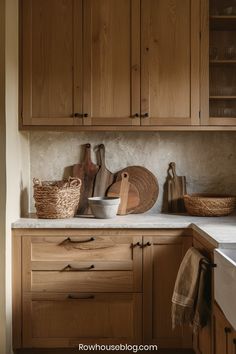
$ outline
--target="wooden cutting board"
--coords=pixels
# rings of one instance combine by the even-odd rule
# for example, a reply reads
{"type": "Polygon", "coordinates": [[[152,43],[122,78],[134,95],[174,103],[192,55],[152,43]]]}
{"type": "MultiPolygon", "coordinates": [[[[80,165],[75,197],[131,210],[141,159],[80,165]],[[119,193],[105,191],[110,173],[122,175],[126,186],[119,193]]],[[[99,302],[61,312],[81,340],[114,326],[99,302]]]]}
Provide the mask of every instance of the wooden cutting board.
{"type": "Polygon", "coordinates": [[[120,205],[118,210],[118,214],[121,215],[125,215],[133,212],[134,209],[138,206],[140,202],[139,193],[137,189],[134,185],[129,182],[129,175],[125,170],[121,175],[121,180],[115,183],[110,187],[108,191],[107,196],[112,197],[120,197],[121,199],[120,205]]]}
{"type": "Polygon", "coordinates": [[[137,189],[139,193],[140,202],[138,206],[133,209],[132,213],[143,213],[149,210],[155,203],[158,197],[159,190],[157,178],[153,175],[151,171],[141,166],[130,166],[120,171],[116,175],[116,181],[120,181],[121,179],[122,172],[127,172],[129,175],[129,182],[134,185],[137,189]]]}
{"type": "Polygon", "coordinates": [[[114,175],[106,168],[105,161],[105,148],[104,144],[100,144],[98,148],[98,152],[99,162],[100,167],[95,179],[94,189],[93,196],[96,197],[104,197],[106,194],[107,190],[112,184],[114,179],[114,175]]]}
{"type": "Polygon", "coordinates": [[[176,171],[176,164],[173,162],[171,162],[168,169],[168,211],[172,213],[182,213],[186,211],[184,204],[183,197],[184,194],[186,194],[186,177],[184,176],[177,176],[176,171]]]}
{"type": "Polygon", "coordinates": [[[89,214],[88,197],[92,197],[93,193],[94,181],[99,168],[96,164],[92,163],[91,158],[91,146],[90,144],[86,144],[82,163],[74,165],[73,170],[73,175],[74,177],[78,177],[80,178],[82,182],[80,200],[78,209],[77,214],[89,214]]]}

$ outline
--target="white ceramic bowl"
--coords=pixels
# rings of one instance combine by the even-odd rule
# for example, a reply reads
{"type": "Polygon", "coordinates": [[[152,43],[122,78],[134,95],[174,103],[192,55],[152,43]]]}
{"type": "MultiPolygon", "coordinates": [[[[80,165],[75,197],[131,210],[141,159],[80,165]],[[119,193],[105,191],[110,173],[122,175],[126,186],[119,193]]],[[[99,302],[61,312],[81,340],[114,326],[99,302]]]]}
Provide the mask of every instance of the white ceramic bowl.
{"type": "Polygon", "coordinates": [[[118,197],[90,197],[92,198],[88,198],[89,205],[93,214],[96,218],[104,219],[108,219],[113,218],[117,215],[118,209],[120,202],[120,198],[118,197]]]}

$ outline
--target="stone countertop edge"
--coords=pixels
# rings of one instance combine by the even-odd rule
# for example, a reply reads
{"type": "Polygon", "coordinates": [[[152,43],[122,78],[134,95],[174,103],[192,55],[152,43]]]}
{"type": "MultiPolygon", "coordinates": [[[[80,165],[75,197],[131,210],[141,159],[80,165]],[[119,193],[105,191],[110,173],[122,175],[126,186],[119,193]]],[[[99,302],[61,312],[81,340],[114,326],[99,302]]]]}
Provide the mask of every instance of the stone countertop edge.
{"type": "Polygon", "coordinates": [[[86,217],[77,217],[70,219],[37,219],[36,217],[22,218],[13,223],[12,224],[12,229],[48,229],[52,228],[57,229],[107,229],[156,229],[191,228],[195,230],[216,248],[236,248],[236,215],[224,217],[195,217],[186,215],[154,214],[147,213],[143,214],[135,214],[123,216],[118,216],[113,219],[96,219],[90,216],[86,217]]]}

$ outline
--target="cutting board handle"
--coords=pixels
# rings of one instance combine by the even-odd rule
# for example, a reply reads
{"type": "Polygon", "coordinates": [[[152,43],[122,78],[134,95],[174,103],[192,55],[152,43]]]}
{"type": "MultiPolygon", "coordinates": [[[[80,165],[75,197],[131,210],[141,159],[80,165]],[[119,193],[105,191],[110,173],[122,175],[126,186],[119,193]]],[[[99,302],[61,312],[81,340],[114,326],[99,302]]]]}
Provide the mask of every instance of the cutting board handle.
{"type": "Polygon", "coordinates": [[[173,178],[177,177],[176,170],[176,166],[175,162],[172,162],[169,164],[168,173],[171,178],[173,178]]]}
{"type": "Polygon", "coordinates": [[[100,144],[98,148],[99,148],[99,158],[100,162],[99,160],[99,164],[102,168],[102,166],[105,167],[105,148],[104,144],[100,144]]]}
{"type": "Polygon", "coordinates": [[[91,145],[92,144],[89,143],[85,144],[84,158],[84,162],[87,163],[91,163],[91,145]]]}

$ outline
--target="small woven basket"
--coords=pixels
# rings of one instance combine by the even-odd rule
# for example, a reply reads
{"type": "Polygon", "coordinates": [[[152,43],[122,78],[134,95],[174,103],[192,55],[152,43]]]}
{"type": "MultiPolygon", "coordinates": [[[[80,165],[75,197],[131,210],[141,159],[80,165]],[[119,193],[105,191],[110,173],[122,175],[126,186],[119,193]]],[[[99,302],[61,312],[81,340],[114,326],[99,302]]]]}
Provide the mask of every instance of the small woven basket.
{"type": "Polygon", "coordinates": [[[236,198],[231,196],[226,196],[203,194],[195,194],[191,195],[184,195],[184,203],[187,211],[190,215],[197,216],[225,216],[230,214],[234,211],[236,204],[236,198]]]}
{"type": "Polygon", "coordinates": [[[81,180],[78,178],[71,178],[70,176],[68,180],[58,181],[41,181],[37,179],[33,178],[34,197],[35,201],[36,213],[38,218],[49,219],[60,219],[74,217],[77,210],[80,198],[81,180]]]}

